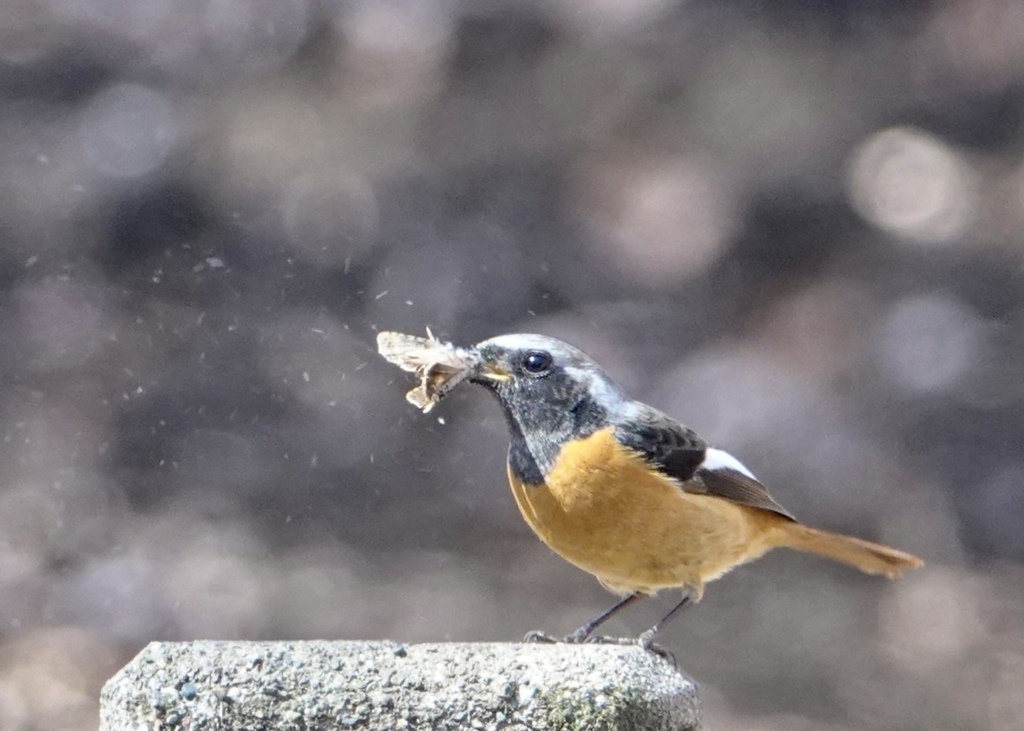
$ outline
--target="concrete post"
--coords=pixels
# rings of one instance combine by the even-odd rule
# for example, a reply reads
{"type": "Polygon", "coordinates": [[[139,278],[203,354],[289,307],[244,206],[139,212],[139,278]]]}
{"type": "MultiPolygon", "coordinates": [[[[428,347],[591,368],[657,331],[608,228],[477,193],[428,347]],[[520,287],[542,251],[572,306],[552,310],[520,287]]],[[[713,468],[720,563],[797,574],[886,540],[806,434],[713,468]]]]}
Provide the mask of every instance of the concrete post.
{"type": "Polygon", "coordinates": [[[593,731],[630,730],[678,731],[699,729],[699,703],[695,683],[662,659],[633,646],[516,644],[437,644],[405,645],[389,642],[314,641],[265,643],[200,641],[183,643],[152,643],[104,686],[101,702],[101,731],[179,730],[183,731],[279,729],[297,731],[416,729],[507,731],[588,729],[593,731]]]}

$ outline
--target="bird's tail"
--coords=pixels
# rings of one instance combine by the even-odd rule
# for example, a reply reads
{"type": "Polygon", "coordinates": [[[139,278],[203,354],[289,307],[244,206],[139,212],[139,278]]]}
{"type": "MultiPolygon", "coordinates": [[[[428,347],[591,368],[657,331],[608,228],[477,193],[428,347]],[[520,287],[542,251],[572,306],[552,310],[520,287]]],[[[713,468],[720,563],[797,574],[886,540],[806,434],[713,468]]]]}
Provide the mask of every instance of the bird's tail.
{"type": "Polygon", "coordinates": [[[795,522],[789,522],[778,525],[779,530],[776,545],[819,555],[841,562],[859,569],[865,573],[885,575],[889,578],[895,578],[907,569],[920,568],[924,562],[915,556],[892,548],[853,537],[811,528],[795,522]]]}

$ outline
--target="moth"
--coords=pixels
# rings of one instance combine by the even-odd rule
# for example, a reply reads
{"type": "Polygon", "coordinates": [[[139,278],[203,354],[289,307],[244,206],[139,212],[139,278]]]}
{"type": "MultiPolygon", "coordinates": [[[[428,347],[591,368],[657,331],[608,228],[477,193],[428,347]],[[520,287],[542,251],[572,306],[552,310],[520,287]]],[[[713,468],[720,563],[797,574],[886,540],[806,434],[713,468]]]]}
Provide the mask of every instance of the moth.
{"type": "Polygon", "coordinates": [[[415,373],[419,378],[419,384],[406,394],[407,401],[427,413],[456,387],[470,377],[478,361],[473,352],[435,338],[428,327],[426,338],[390,331],[380,332],[377,337],[378,353],[393,364],[408,372],[415,373]]]}

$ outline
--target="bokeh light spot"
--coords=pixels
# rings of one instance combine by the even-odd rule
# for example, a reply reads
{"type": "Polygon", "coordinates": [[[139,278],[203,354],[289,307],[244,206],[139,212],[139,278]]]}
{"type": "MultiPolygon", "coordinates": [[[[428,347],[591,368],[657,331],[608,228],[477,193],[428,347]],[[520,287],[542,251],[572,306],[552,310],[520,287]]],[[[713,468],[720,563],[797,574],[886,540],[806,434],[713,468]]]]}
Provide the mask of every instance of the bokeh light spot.
{"type": "Polygon", "coordinates": [[[81,144],[86,157],[96,169],[116,177],[132,178],[148,173],[161,164],[172,147],[178,134],[179,123],[173,106],[163,95],[146,87],[130,83],[115,86],[103,91],[88,105],[79,127],[81,144]]]}
{"type": "Polygon", "coordinates": [[[890,128],[872,135],[854,151],[850,159],[847,180],[848,195],[859,213],[874,224],[895,234],[923,243],[950,242],[963,233],[975,217],[977,204],[976,184],[971,169],[963,155],[932,135],[912,128],[890,128]]]}
{"type": "Polygon", "coordinates": [[[601,258],[609,258],[620,272],[639,282],[663,285],[706,270],[723,252],[736,222],[734,193],[715,171],[699,161],[687,158],[673,160],[613,162],[600,162],[585,171],[581,193],[581,214],[598,229],[589,240],[601,258]]]}
{"type": "Polygon", "coordinates": [[[878,345],[878,356],[885,371],[892,381],[906,389],[919,392],[941,391],[954,386],[977,360],[984,340],[983,325],[980,319],[963,304],[948,296],[930,295],[899,300],[888,315],[881,329],[878,345]]]}

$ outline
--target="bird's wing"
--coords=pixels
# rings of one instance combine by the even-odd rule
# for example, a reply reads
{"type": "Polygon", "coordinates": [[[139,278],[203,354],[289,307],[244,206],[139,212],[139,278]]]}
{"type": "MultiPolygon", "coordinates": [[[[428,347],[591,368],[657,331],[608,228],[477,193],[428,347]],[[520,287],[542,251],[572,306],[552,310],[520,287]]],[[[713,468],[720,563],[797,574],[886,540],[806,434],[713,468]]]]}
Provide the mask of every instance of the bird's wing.
{"type": "Polygon", "coordinates": [[[665,474],[677,481],[685,492],[716,496],[740,504],[771,511],[790,519],[794,519],[792,515],[776,502],[766,489],[743,464],[724,451],[711,447],[692,430],[658,411],[647,408],[638,417],[617,425],[615,436],[620,443],[642,454],[645,459],[665,474]]]}
{"type": "Polygon", "coordinates": [[[680,483],[684,483],[694,478],[705,458],[708,444],[692,430],[650,407],[644,407],[637,416],[616,425],[615,436],[619,443],[639,453],[651,464],[680,483]]]}
{"type": "Polygon", "coordinates": [[[731,455],[725,451],[709,447],[706,451],[706,456],[693,481],[702,485],[704,489],[691,489],[689,484],[683,486],[687,491],[700,492],[725,498],[739,504],[755,507],[774,512],[795,521],[793,516],[773,499],[764,485],[758,481],[750,471],[731,455]]]}

